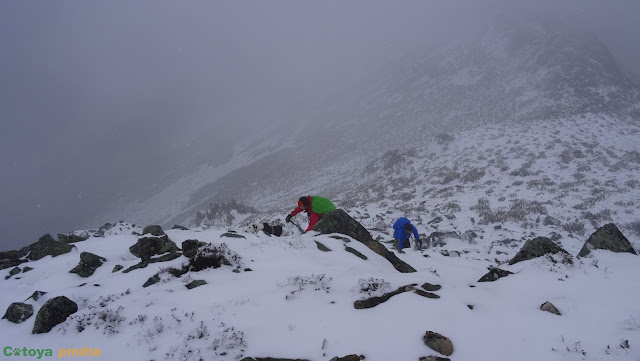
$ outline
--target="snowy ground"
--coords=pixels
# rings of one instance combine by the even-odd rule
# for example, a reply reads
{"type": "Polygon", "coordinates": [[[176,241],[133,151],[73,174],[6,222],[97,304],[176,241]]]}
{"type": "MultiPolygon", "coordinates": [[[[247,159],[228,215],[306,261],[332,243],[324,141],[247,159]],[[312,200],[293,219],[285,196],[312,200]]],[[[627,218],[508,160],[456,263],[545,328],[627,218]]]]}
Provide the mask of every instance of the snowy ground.
{"type": "MultiPolygon", "coordinates": [[[[312,233],[277,238],[240,232],[246,239],[220,237],[224,229],[173,231],[166,232],[179,246],[183,240],[194,239],[215,244],[225,243],[242,257],[241,273],[234,273],[230,266],[186,274],[180,278],[164,277],[162,282],[145,288],[141,285],[159,270],[186,262],[185,257],[123,274],[111,272],[116,263],[128,267],[139,261],[127,250],[138,238],[131,235],[112,235],[77,243],[78,250],[54,258],[48,257],[29,264],[34,270],[1,282],[0,307],[23,301],[36,290],[49,292],[34,304],[35,311],[48,299],[62,294],[79,304],[79,311],[47,334],[31,335],[35,315],[18,326],[2,319],[0,330],[3,346],[51,349],[56,358],[60,348],[100,348],[102,360],[236,360],[246,356],[324,360],[353,353],[366,356],[366,360],[417,360],[421,356],[437,355],[421,341],[425,331],[434,331],[449,337],[454,345],[453,360],[639,360],[640,354],[640,257],[597,250],[591,258],[576,259],[572,266],[541,258],[500,268],[516,273],[495,282],[477,283],[489,265],[495,265],[494,255],[488,253],[495,236],[487,233],[475,245],[452,239],[444,246],[420,251],[410,250],[398,256],[418,270],[415,274],[401,274],[385,260],[354,239],[347,244],[369,258],[365,261],[344,250],[344,241],[312,233]],[[360,310],[354,308],[354,301],[394,290],[403,285],[425,282],[442,285],[438,299],[428,299],[410,292],[402,293],[373,308],[360,310]],[[81,251],[87,251],[106,257],[107,261],[88,280],[67,272],[77,264],[81,251]],[[549,300],[562,312],[561,317],[541,311],[539,306],[549,300]],[[372,279],[383,287],[373,292],[362,292],[361,285],[372,279]],[[204,279],[209,284],[190,290],[184,285],[194,279],[204,279]],[[446,257],[441,254],[442,249],[467,251],[459,257],[446,257]],[[314,239],[333,249],[329,253],[318,250],[314,239]],[[78,324],[84,324],[85,329],[79,332],[78,324]]],[[[562,246],[573,251],[580,248],[585,240],[566,239],[562,246]]],[[[513,257],[520,247],[503,247],[503,257],[513,257]]]]}

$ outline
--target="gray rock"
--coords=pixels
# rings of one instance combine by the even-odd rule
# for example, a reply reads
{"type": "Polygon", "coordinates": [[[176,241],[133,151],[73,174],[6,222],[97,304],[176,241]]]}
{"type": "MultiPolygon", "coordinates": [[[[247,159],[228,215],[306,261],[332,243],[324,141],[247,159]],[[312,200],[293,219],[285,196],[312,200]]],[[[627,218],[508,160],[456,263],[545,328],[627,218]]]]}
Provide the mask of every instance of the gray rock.
{"type": "Polygon", "coordinates": [[[317,241],[315,241],[316,244],[318,249],[324,252],[328,252],[332,251],[331,249],[327,247],[323,244],[317,241]]]}
{"type": "Polygon", "coordinates": [[[30,318],[33,314],[33,305],[17,302],[15,302],[10,305],[2,318],[7,320],[13,323],[18,324],[30,318]]]}
{"type": "Polygon", "coordinates": [[[364,260],[365,260],[369,259],[364,255],[355,249],[347,246],[345,246],[345,250],[364,260]]]}
{"type": "Polygon", "coordinates": [[[195,280],[186,285],[187,290],[188,289],[192,289],[206,284],[208,283],[204,280],[195,280]]]}
{"type": "Polygon", "coordinates": [[[178,258],[182,255],[180,252],[172,251],[161,256],[148,259],[149,260],[144,260],[139,263],[132,266],[124,270],[122,273],[128,273],[136,269],[146,268],[149,264],[170,261],[174,259],[178,258]]]}
{"type": "Polygon", "coordinates": [[[188,228],[177,224],[173,226],[172,229],[184,230],[186,230],[184,231],[189,230],[188,228]]]}
{"type": "Polygon", "coordinates": [[[543,225],[548,226],[559,226],[562,224],[559,220],[555,218],[550,216],[546,216],[543,222],[543,225]]]}
{"type": "Polygon", "coordinates": [[[417,289],[413,292],[421,296],[428,298],[435,299],[439,299],[440,297],[440,296],[434,293],[428,292],[418,289],[417,289]]]}
{"type": "Polygon", "coordinates": [[[547,301],[548,302],[543,303],[540,307],[541,310],[552,313],[557,315],[561,315],[560,311],[551,303],[547,301]]]}
{"type": "Polygon", "coordinates": [[[505,277],[511,274],[513,274],[512,272],[493,267],[491,268],[490,268],[489,272],[479,279],[478,282],[492,282],[497,280],[500,278],[505,277]]]}
{"type": "Polygon", "coordinates": [[[118,272],[119,271],[123,269],[124,268],[123,266],[118,264],[119,265],[114,266],[113,271],[112,269],[112,273],[118,272]]]}
{"type": "Polygon", "coordinates": [[[41,307],[36,316],[35,322],[33,327],[32,334],[48,333],[52,328],[66,320],[68,316],[78,311],[78,307],[77,304],[64,296],[59,296],[49,300],[41,307]]]}
{"type": "MultiPolygon", "coordinates": [[[[191,267],[191,271],[197,272],[209,268],[218,268],[224,265],[231,266],[231,261],[226,257],[238,257],[236,256],[231,256],[231,253],[227,245],[223,243],[222,245],[218,246],[209,244],[209,245],[199,248],[195,256],[189,259],[189,263],[191,267]]],[[[237,264],[240,260],[234,260],[237,264]]]]}
{"type": "Polygon", "coordinates": [[[551,239],[544,237],[538,237],[527,241],[516,255],[509,261],[509,265],[539,257],[549,254],[562,253],[569,256],[569,253],[559,246],[554,243],[551,239]]]}
{"type": "Polygon", "coordinates": [[[337,357],[337,356],[330,359],[329,361],[359,361],[365,358],[355,354],[351,354],[346,356],[341,357],[337,357]]]}
{"type": "Polygon", "coordinates": [[[161,226],[157,225],[149,225],[145,227],[144,228],[142,234],[150,234],[154,236],[159,237],[166,235],[161,226]]]}
{"type": "Polygon", "coordinates": [[[31,296],[26,299],[33,299],[34,301],[38,301],[40,297],[46,294],[47,294],[47,292],[41,291],[34,291],[31,296]]]}
{"type": "Polygon", "coordinates": [[[430,348],[435,351],[446,356],[450,356],[454,351],[453,345],[450,339],[438,333],[427,330],[423,338],[424,343],[430,348]]]}
{"type": "Polygon", "coordinates": [[[589,254],[591,249],[600,249],[618,253],[628,252],[627,253],[637,254],[629,241],[622,233],[615,224],[611,223],[600,228],[588,238],[578,255],[579,257],[583,257],[589,254]]]}
{"type": "Polygon", "coordinates": [[[58,239],[60,242],[67,243],[75,243],[84,241],[88,239],[89,237],[88,235],[84,236],[79,236],[72,233],[67,235],[61,234],[58,233],[58,239]]]}
{"type": "Polygon", "coordinates": [[[66,243],[56,241],[50,234],[45,234],[47,235],[42,236],[38,241],[26,247],[30,252],[27,258],[30,260],[38,260],[48,255],[55,257],[59,255],[67,253],[71,251],[75,247],[66,243]]]}
{"type": "Polygon", "coordinates": [[[106,260],[105,258],[88,252],[82,252],[80,256],[80,261],[78,265],[68,272],[77,274],[82,277],[86,278],[91,276],[99,266],[100,267],[106,260]]]}
{"type": "Polygon", "coordinates": [[[152,256],[174,251],[179,251],[179,249],[175,243],[169,239],[167,235],[159,237],[144,237],[139,239],[134,245],[129,248],[130,252],[137,257],[141,258],[143,260],[149,260],[152,256]]]}
{"type": "Polygon", "coordinates": [[[199,248],[207,244],[207,243],[194,239],[189,239],[182,242],[182,249],[184,256],[190,258],[194,256],[199,248]]]}
{"type": "Polygon", "coordinates": [[[437,291],[441,289],[441,286],[439,285],[434,285],[429,283],[425,283],[421,286],[424,290],[432,292],[433,291],[437,291]]]}
{"type": "Polygon", "coordinates": [[[337,233],[344,234],[364,244],[373,251],[388,260],[399,272],[406,273],[417,272],[414,268],[398,258],[394,253],[386,249],[386,247],[379,242],[374,240],[369,232],[359,223],[351,217],[342,209],[337,209],[325,215],[312,229],[323,234],[328,234],[337,233]]]}
{"type": "Polygon", "coordinates": [[[26,266],[24,267],[22,272],[25,273],[30,271],[34,269],[35,268],[33,268],[26,266]]]}
{"type": "Polygon", "coordinates": [[[448,358],[447,358],[436,356],[428,356],[424,357],[420,357],[419,360],[420,361],[452,361],[448,358]]]}
{"type": "Polygon", "coordinates": [[[148,279],[143,285],[144,288],[160,282],[160,278],[158,274],[156,274],[148,279]]]}
{"type": "Polygon", "coordinates": [[[358,300],[354,302],[354,308],[359,309],[365,309],[374,307],[382,303],[387,301],[389,299],[394,296],[402,293],[416,290],[416,284],[410,284],[412,285],[403,286],[394,291],[386,293],[381,296],[377,296],[373,297],[363,300],[358,300]]]}
{"type": "Polygon", "coordinates": [[[29,261],[21,258],[25,256],[28,252],[27,247],[25,247],[19,251],[15,250],[0,252],[0,269],[4,269],[14,267],[29,261]]]}
{"type": "Polygon", "coordinates": [[[220,237],[237,238],[241,238],[245,239],[247,238],[243,236],[234,232],[227,232],[222,234],[221,233],[220,237]]]}
{"type": "Polygon", "coordinates": [[[22,270],[18,267],[16,267],[12,269],[9,273],[10,275],[14,275],[19,274],[22,270]]]}
{"type": "Polygon", "coordinates": [[[468,230],[461,235],[461,239],[466,242],[467,242],[470,244],[477,244],[476,238],[478,238],[478,236],[474,231],[468,230]]]}

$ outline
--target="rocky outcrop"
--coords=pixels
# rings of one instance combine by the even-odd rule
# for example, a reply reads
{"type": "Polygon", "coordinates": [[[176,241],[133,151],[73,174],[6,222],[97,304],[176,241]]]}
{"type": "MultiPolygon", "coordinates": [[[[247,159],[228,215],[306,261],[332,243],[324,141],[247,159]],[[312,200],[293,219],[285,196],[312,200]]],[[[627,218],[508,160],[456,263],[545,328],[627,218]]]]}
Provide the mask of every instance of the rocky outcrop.
{"type": "Polygon", "coordinates": [[[509,261],[509,265],[539,257],[549,254],[562,253],[566,255],[570,254],[547,237],[537,237],[527,241],[516,255],[509,261]]]}
{"type": "Polygon", "coordinates": [[[47,235],[42,236],[38,241],[26,247],[30,253],[27,257],[30,260],[38,260],[50,254],[53,257],[70,252],[74,246],[65,243],[56,241],[50,234],[45,234],[47,235]]]}
{"type": "Polygon", "coordinates": [[[82,277],[86,278],[91,276],[99,266],[100,267],[107,260],[103,257],[99,256],[89,252],[82,252],[80,256],[80,262],[76,267],[69,271],[70,273],[74,273],[82,277]]]}
{"type": "Polygon", "coordinates": [[[6,319],[11,322],[17,324],[21,323],[29,318],[33,315],[33,305],[17,302],[10,304],[2,319],[6,319]]]}
{"type": "Polygon", "coordinates": [[[132,246],[129,249],[132,254],[144,260],[149,260],[152,256],[174,251],[179,251],[179,249],[175,243],[169,239],[167,235],[159,237],[142,237],[132,246]]]}
{"type": "Polygon", "coordinates": [[[199,248],[207,244],[207,243],[194,239],[189,239],[182,242],[182,249],[184,256],[190,258],[194,256],[199,248]]]}
{"type": "Polygon", "coordinates": [[[435,351],[446,356],[450,356],[454,352],[453,345],[450,339],[438,333],[427,330],[423,338],[424,343],[430,348],[435,351]]]}
{"type": "Polygon", "coordinates": [[[154,236],[159,237],[166,235],[161,226],[157,225],[149,225],[145,227],[144,228],[142,234],[144,235],[146,234],[150,234],[154,236]]]}
{"type": "Polygon", "coordinates": [[[65,243],[75,243],[84,241],[88,239],[89,237],[88,235],[82,236],[76,235],[72,233],[68,234],[69,235],[59,234],[58,232],[58,241],[65,243]]]}
{"type": "Polygon", "coordinates": [[[369,232],[359,223],[351,217],[343,209],[338,209],[325,215],[312,229],[323,234],[328,234],[337,233],[344,234],[364,244],[373,251],[388,260],[399,272],[406,273],[417,272],[414,268],[398,258],[394,253],[389,251],[384,245],[374,240],[369,232]]]}
{"type": "Polygon", "coordinates": [[[589,254],[591,250],[596,249],[608,250],[608,251],[620,253],[625,252],[635,254],[637,254],[630,242],[622,233],[615,224],[611,223],[600,228],[588,238],[578,255],[579,257],[583,257],[589,254]]]}
{"type": "Polygon", "coordinates": [[[33,327],[32,334],[48,333],[52,328],[66,320],[68,316],[78,311],[78,307],[77,304],[64,296],[59,296],[49,300],[41,307],[36,316],[35,322],[33,327]]]}
{"type": "Polygon", "coordinates": [[[0,269],[4,269],[14,267],[19,265],[25,262],[28,262],[28,260],[20,258],[24,257],[28,252],[26,247],[19,251],[15,250],[0,252],[0,269]]]}

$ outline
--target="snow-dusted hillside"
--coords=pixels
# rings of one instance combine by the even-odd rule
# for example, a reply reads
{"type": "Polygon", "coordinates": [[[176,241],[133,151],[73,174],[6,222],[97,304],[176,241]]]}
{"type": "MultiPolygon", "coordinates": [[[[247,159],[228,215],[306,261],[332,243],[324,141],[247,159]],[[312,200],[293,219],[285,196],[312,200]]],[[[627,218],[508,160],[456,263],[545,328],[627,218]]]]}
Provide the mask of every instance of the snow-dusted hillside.
{"type": "MultiPolygon", "coordinates": [[[[246,205],[269,211],[283,211],[301,194],[321,193],[339,198],[360,184],[364,167],[390,151],[430,147],[442,132],[460,140],[459,132],[484,134],[492,126],[506,132],[503,138],[512,137],[511,143],[484,141],[482,151],[488,161],[508,165],[512,173],[517,164],[526,165],[530,154],[521,154],[517,141],[535,141],[535,148],[552,146],[545,140],[557,138],[570,143],[561,145],[568,152],[558,165],[555,158],[548,158],[549,166],[574,170],[562,175],[591,177],[586,167],[592,154],[600,154],[614,165],[620,161],[593,143],[591,137],[606,138],[608,128],[624,132],[623,123],[639,121],[640,89],[634,80],[620,71],[605,46],[591,35],[557,28],[552,25],[529,21],[495,23],[483,31],[435,50],[418,51],[372,76],[371,80],[348,89],[327,101],[317,114],[309,114],[312,125],[302,122],[294,128],[271,129],[268,138],[255,138],[239,147],[236,156],[227,164],[215,166],[205,164],[192,174],[186,174],[150,198],[113,209],[103,222],[121,218],[140,223],[159,223],[169,226],[194,220],[197,211],[205,213],[211,204],[224,202],[234,199],[246,205]],[[569,125],[580,119],[593,122],[592,135],[586,122],[583,132],[572,131],[569,125]],[[560,125],[559,134],[535,134],[525,123],[544,132],[555,132],[554,125],[560,125]],[[580,148],[584,157],[574,157],[569,154],[573,148],[580,148]],[[602,135],[596,130],[604,126],[602,135]],[[583,165],[578,171],[575,166],[579,163],[583,165]],[[575,139],[564,139],[565,134],[575,139]]],[[[464,155],[434,147],[424,151],[433,153],[426,167],[447,172],[443,167],[457,167],[456,172],[464,172],[464,155]]],[[[581,181],[544,174],[563,188],[561,193],[577,190],[566,183],[581,181]]],[[[556,154],[556,150],[532,149],[536,156],[556,154]]],[[[475,151],[473,144],[466,144],[460,151],[469,154],[475,151]]],[[[424,186],[430,188],[435,175],[428,173],[424,186]]],[[[531,161],[534,168],[546,163],[543,158],[531,161]]],[[[496,171],[489,171],[482,179],[487,182],[496,171]]],[[[600,166],[610,167],[601,163],[590,167],[597,174],[600,166]]],[[[532,184],[516,188],[534,189],[532,184]]],[[[622,188],[626,179],[616,184],[622,188]]]]}

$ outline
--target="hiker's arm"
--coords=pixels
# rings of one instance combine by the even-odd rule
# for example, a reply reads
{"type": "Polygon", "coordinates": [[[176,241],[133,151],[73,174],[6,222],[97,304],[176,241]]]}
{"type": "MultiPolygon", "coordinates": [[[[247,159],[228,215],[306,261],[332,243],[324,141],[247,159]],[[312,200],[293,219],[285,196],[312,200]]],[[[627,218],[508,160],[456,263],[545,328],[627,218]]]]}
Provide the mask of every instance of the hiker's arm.
{"type": "Polygon", "coordinates": [[[307,232],[311,231],[313,227],[319,220],[319,215],[316,213],[312,211],[310,212],[309,213],[309,225],[305,232],[307,232]]]}

